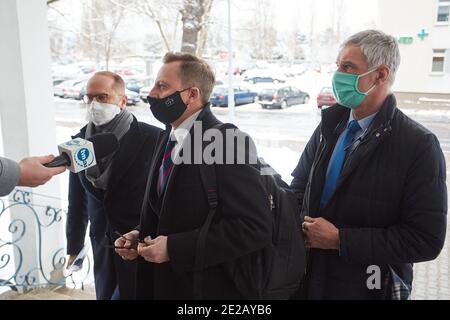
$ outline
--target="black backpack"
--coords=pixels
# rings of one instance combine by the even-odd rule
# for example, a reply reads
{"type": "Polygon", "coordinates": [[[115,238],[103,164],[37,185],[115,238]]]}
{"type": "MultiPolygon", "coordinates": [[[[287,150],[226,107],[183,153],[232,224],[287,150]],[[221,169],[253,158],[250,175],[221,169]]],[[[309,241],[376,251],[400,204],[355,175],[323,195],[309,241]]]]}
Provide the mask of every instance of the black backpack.
{"type": "MultiPolygon", "coordinates": [[[[264,170],[265,174],[261,178],[267,194],[267,199],[270,203],[273,222],[273,230],[272,243],[264,248],[237,259],[224,265],[225,269],[233,280],[237,288],[245,299],[289,299],[299,288],[305,273],[306,263],[306,253],[300,219],[300,214],[296,197],[289,187],[273,169],[260,158],[254,170],[264,170]]],[[[207,165],[201,164],[200,173],[203,186],[207,195],[209,206],[209,213],[205,222],[201,229],[197,243],[195,264],[194,283],[194,299],[202,299],[202,272],[204,268],[204,260],[206,239],[209,228],[213,220],[218,204],[217,183],[214,165],[207,165]]],[[[226,128],[237,128],[227,123],[213,127],[220,130],[226,128]]]]}

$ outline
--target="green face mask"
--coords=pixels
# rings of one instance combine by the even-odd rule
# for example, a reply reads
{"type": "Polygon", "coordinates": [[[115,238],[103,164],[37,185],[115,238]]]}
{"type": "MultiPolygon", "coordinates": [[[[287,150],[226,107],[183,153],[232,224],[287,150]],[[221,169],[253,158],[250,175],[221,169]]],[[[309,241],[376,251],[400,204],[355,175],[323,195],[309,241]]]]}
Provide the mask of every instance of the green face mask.
{"type": "Polygon", "coordinates": [[[341,105],[351,109],[355,109],[358,108],[371,91],[376,87],[376,83],[366,92],[360,92],[358,88],[359,79],[377,70],[377,68],[372,70],[360,75],[345,73],[337,71],[335,73],[332,80],[333,90],[335,96],[338,103],[341,105]]]}

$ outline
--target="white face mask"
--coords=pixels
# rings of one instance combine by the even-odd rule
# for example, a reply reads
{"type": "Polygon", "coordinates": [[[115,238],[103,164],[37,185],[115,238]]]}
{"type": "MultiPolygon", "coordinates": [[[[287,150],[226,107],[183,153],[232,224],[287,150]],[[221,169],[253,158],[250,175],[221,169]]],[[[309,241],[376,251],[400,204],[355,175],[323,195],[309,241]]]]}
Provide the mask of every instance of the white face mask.
{"type": "Polygon", "coordinates": [[[113,120],[115,116],[121,112],[121,109],[117,105],[104,103],[100,103],[94,100],[92,103],[87,105],[86,120],[90,122],[92,121],[96,126],[100,126],[105,124],[113,120]]]}

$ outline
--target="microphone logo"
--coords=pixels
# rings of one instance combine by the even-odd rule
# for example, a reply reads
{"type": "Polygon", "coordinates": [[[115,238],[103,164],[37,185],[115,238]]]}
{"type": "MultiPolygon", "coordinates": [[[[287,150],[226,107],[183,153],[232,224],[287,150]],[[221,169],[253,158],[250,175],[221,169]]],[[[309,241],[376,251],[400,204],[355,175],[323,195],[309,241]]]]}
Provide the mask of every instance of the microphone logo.
{"type": "Polygon", "coordinates": [[[74,140],[70,141],[64,144],[67,146],[79,146],[81,144],[79,140],[74,140]]]}
{"type": "Polygon", "coordinates": [[[87,148],[82,148],[76,153],[75,158],[76,163],[80,166],[86,168],[90,166],[93,162],[94,160],[94,158],[90,152],[87,148]]]}

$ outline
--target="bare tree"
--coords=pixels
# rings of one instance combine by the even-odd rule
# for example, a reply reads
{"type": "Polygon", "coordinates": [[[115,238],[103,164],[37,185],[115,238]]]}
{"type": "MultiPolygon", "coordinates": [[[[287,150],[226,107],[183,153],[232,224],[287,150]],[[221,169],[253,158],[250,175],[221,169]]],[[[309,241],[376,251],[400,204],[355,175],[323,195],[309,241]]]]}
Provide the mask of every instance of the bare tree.
{"type": "Polygon", "coordinates": [[[335,36],[334,36],[336,43],[340,43],[342,39],[342,21],[345,17],[344,16],[346,8],[343,0],[333,0],[331,10],[331,28],[333,29],[335,36]]]}
{"type": "Polygon", "coordinates": [[[213,0],[207,0],[206,8],[203,20],[203,24],[199,34],[199,39],[198,44],[197,55],[202,57],[206,47],[210,27],[209,24],[212,6],[213,4],[213,0]]]}
{"type": "Polygon", "coordinates": [[[86,53],[98,61],[100,60],[99,53],[102,52],[107,71],[109,68],[109,63],[115,48],[114,43],[117,30],[124,16],[124,7],[120,5],[117,5],[118,0],[114,2],[110,0],[106,1],[96,1],[90,0],[84,2],[83,10],[84,14],[84,18],[82,22],[82,47],[86,53]]]}
{"type": "MultiPolygon", "coordinates": [[[[183,31],[182,40],[181,51],[192,54],[198,54],[199,48],[200,33],[206,25],[208,21],[209,15],[211,11],[213,0],[183,0],[183,6],[181,10],[181,18],[183,26],[183,31]]],[[[201,50],[201,52],[204,48],[204,44],[201,50]]]]}
{"type": "Polygon", "coordinates": [[[269,0],[254,0],[250,15],[252,20],[247,24],[247,28],[249,38],[249,42],[252,48],[254,48],[252,56],[257,59],[270,59],[275,52],[278,41],[278,36],[277,31],[274,26],[273,4],[271,4],[269,0]]]}
{"type": "MultiPolygon", "coordinates": [[[[110,0],[117,5],[122,7],[126,10],[146,17],[155,22],[160,36],[166,50],[171,51],[174,46],[168,35],[171,33],[169,25],[173,22],[173,12],[179,12],[179,0],[137,0],[129,1],[126,3],[121,3],[117,0],[110,0]]],[[[173,33],[175,33],[174,29],[173,33]]]]}
{"type": "Polygon", "coordinates": [[[97,63],[103,58],[106,65],[106,69],[109,69],[110,59],[115,52],[124,52],[128,50],[125,46],[117,41],[117,30],[124,17],[124,9],[122,4],[127,0],[104,0],[100,1],[88,0],[83,0],[82,4],[83,16],[81,24],[77,24],[71,19],[70,12],[66,9],[66,14],[60,8],[60,4],[65,4],[67,7],[68,1],[52,0],[48,0],[46,4],[58,4],[49,6],[50,9],[58,14],[63,19],[62,23],[52,21],[49,26],[53,33],[57,31],[63,34],[69,32],[75,34],[78,39],[77,49],[81,51],[83,56],[95,59],[97,63]]]}

